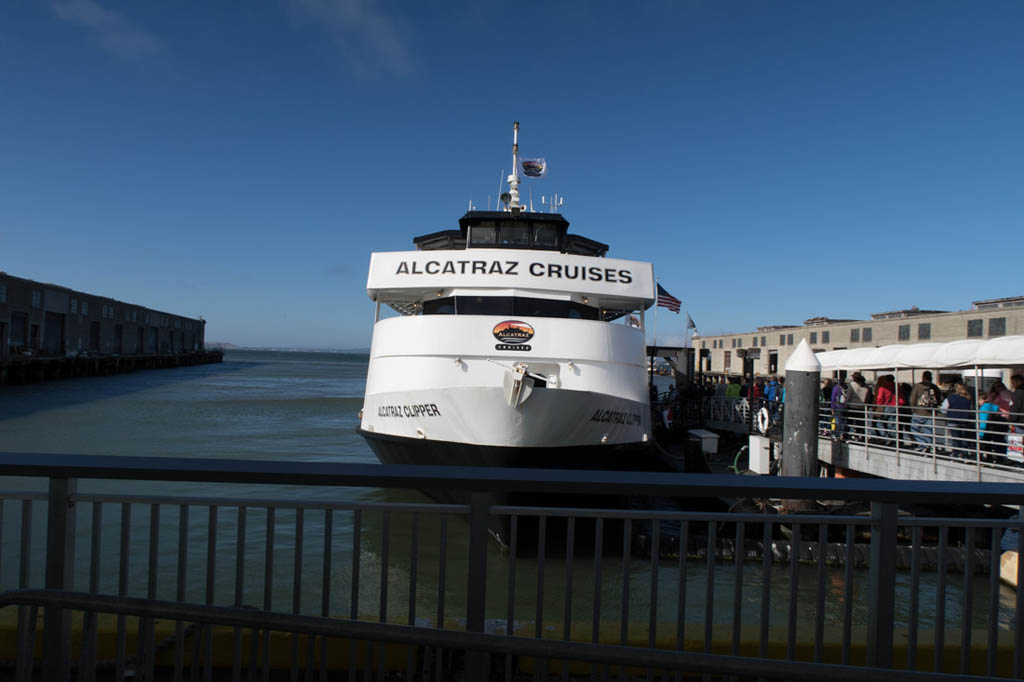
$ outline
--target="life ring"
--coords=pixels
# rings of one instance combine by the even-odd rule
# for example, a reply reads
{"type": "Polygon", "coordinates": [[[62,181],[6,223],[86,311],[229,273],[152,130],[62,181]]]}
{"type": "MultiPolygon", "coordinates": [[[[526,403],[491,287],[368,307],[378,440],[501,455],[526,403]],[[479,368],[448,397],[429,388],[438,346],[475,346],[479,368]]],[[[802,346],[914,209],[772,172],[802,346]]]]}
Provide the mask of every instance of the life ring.
{"type": "Polygon", "coordinates": [[[767,407],[761,407],[756,416],[756,423],[758,431],[763,435],[767,434],[770,421],[770,415],[767,407]]]}

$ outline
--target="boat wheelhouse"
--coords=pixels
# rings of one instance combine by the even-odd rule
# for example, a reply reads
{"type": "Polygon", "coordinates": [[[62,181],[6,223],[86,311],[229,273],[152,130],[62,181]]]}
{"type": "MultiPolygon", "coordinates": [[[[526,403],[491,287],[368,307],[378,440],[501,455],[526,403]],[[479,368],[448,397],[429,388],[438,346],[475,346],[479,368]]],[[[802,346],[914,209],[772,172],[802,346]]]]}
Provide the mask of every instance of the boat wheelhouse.
{"type": "MultiPolygon", "coordinates": [[[[650,263],[607,258],[608,245],[568,232],[569,224],[561,214],[525,212],[513,190],[505,211],[471,211],[459,219],[459,227],[414,238],[415,251],[372,253],[366,292],[377,304],[364,403],[359,430],[383,463],[399,463],[584,468],[646,468],[651,429],[643,326],[644,311],[654,303],[656,290],[650,263]]],[[[514,174],[508,179],[514,191],[519,180],[514,174]]]]}

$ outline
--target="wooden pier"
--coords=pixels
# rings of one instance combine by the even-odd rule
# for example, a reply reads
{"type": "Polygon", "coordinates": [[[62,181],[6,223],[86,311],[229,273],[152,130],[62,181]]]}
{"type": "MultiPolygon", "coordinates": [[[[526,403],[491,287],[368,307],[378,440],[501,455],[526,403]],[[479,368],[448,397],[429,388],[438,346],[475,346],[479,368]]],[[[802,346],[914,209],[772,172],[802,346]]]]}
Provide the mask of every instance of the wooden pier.
{"type": "Polygon", "coordinates": [[[223,351],[218,349],[192,352],[152,354],[53,356],[12,356],[0,362],[0,385],[18,385],[66,378],[110,375],[148,369],[162,369],[223,362],[223,351]]]}

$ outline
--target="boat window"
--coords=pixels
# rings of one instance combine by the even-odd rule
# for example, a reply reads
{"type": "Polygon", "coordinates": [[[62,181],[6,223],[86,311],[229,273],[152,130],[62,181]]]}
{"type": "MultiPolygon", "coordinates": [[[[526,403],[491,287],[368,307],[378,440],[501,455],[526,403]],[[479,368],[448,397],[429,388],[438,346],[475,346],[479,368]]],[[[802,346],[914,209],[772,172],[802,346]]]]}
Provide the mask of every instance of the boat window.
{"type": "Polygon", "coordinates": [[[470,229],[471,237],[471,245],[476,246],[488,246],[496,244],[497,227],[487,226],[475,225],[470,229]]]}
{"type": "Polygon", "coordinates": [[[463,315],[514,315],[513,297],[457,296],[456,301],[456,314],[463,315]]]}
{"type": "Polygon", "coordinates": [[[500,227],[500,245],[505,246],[530,246],[530,241],[529,226],[525,224],[513,224],[500,227]]]}
{"type": "Polygon", "coordinates": [[[426,315],[431,314],[455,314],[455,303],[454,296],[430,300],[423,301],[422,314],[426,315]]]}
{"type": "Polygon", "coordinates": [[[599,319],[599,312],[596,308],[571,301],[542,299],[525,297],[463,296],[426,300],[421,309],[424,315],[480,315],[561,318],[595,320],[599,319]]]}
{"type": "Polygon", "coordinates": [[[538,225],[535,229],[534,236],[534,245],[539,248],[550,248],[554,249],[559,247],[558,239],[559,231],[555,226],[538,225]]]}

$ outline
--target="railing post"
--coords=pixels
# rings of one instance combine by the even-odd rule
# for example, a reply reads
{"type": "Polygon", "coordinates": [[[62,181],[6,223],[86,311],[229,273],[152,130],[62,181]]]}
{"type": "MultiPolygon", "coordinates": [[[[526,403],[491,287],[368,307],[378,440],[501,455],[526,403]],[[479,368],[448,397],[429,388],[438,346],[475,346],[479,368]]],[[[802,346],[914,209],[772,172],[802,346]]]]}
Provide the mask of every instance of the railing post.
{"type": "MultiPolygon", "coordinates": [[[[77,492],[77,479],[49,478],[48,500],[45,587],[52,590],[64,590],[72,588],[73,572],[75,517],[73,501],[69,498],[77,492]]],[[[70,674],[71,614],[62,609],[46,608],[44,618],[43,649],[43,680],[47,682],[61,682],[68,679],[70,674]]]]}
{"type": "Polygon", "coordinates": [[[871,502],[870,582],[870,596],[868,620],[867,665],[885,668],[892,667],[893,659],[894,615],[896,564],[897,509],[895,503],[871,502]]]}
{"type": "MultiPolygon", "coordinates": [[[[470,536],[467,593],[467,632],[484,632],[486,593],[486,570],[489,535],[488,527],[490,503],[488,493],[472,492],[470,500],[470,536]]],[[[489,656],[486,652],[466,651],[466,680],[489,680],[489,656]]]]}

